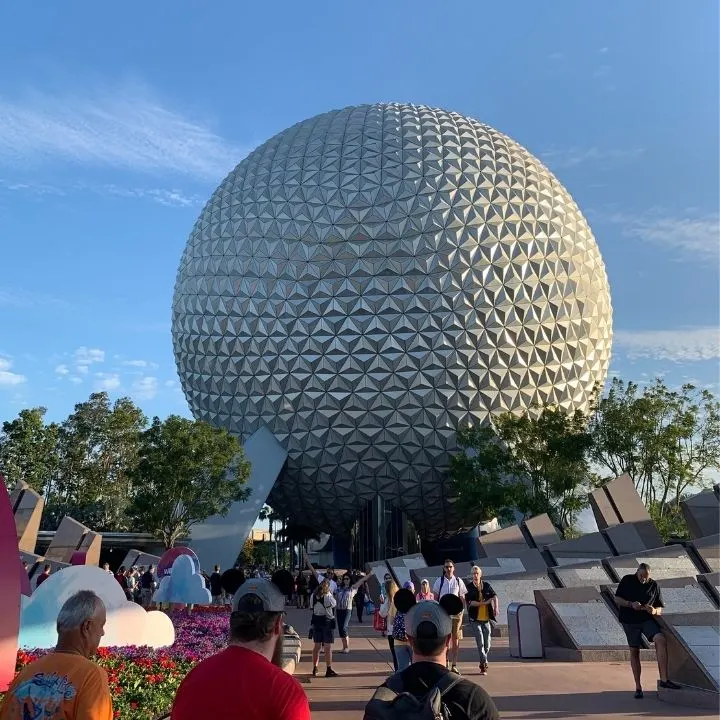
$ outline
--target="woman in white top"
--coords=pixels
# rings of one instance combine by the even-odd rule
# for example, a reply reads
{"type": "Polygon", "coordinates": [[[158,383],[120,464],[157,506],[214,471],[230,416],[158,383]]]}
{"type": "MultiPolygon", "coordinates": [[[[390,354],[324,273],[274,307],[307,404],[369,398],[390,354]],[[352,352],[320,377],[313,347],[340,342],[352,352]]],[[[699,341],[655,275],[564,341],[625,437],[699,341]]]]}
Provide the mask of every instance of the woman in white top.
{"type": "Polygon", "coordinates": [[[317,675],[320,652],[321,648],[324,648],[326,667],[325,677],[336,677],[337,673],[332,668],[332,646],[334,642],[334,631],[336,623],[335,616],[336,600],[331,592],[328,580],[324,580],[315,592],[313,598],[311,628],[314,645],[312,653],[313,665],[313,676],[317,675]]]}
{"type": "Polygon", "coordinates": [[[340,581],[340,587],[336,590],[335,595],[337,603],[337,622],[338,632],[343,645],[343,654],[349,653],[349,624],[352,613],[352,607],[358,589],[365,581],[364,577],[360,578],[355,584],[351,585],[351,576],[346,572],[342,577],[340,581]]]}

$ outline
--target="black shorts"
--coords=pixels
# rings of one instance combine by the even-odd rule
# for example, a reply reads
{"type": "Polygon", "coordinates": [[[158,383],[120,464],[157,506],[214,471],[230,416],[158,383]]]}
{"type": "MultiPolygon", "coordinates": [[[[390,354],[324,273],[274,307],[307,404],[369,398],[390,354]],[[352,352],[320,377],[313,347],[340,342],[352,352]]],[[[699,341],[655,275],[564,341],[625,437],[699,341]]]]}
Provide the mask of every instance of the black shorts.
{"type": "Polygon", "coordinates": [[[652,642],[654,637],[661,632],[661,628],[656,621],[652,619],[648,619],[641,623],[623,624],[623,628],[626,635],[629,647],[638,649],[643,647],[642,636],[644,635],[648,641],[652,642]]]}
{"type": "Polygon", "coordinates": [[[332,645],[334,642],[334,631],[330,628],[329,623],[318,627],[313,626],[313,635],[312,639],[315,644],[332,645]]]}

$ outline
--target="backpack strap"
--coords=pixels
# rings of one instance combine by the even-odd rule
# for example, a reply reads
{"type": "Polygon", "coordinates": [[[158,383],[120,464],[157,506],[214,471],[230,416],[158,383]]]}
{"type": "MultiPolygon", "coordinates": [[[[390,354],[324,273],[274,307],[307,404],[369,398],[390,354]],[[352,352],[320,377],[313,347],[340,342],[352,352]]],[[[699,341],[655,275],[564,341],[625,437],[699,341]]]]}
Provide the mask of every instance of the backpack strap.
{"type": "Polygon", "coordinates": [[[462,678],[454,673],[448,672],[430,689],[437,688],[443,698],[456,684],[462,680],[462,678]]]}
{"type": "Polygon", "coordinates": [[[404,683],[402,677],[402,671],[398,671],[389,676],[383,685],[394,693],[399,695],[405,692],[405,688],[404,683]]]}

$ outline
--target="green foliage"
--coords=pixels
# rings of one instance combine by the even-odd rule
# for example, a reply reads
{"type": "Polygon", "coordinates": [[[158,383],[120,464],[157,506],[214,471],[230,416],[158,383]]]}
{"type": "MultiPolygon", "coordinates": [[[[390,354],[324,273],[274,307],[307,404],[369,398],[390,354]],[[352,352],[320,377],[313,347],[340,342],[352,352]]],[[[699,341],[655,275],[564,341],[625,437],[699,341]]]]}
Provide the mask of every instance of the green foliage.
{"type": "Polygon", "coordinates": [[[474,524],[479,520],[489,520],[495,517],[503,521],[511,521],[514,509],[519,501],[520,488],[518,483],[508,481],[507,475],[509,460],[509,452],[502,442],[495,428],[489,425],[473,426],[461,429],[458,434],[458,445],[462,451],[451,458],[451,471],[453,489],[458,499],[456,505],[462,516],[474,524]]]}
{"type": "Polygon", "coordinates": [[[242,548],[239,555],[238,562],[243,566],[253,565],[254,559],[254,540],[253,542],[252,531],[243,544],[242,548]]]}
{"type": "Polygon", "coordinates": [[[42,494],[57,472],[58,464],[57,446],[59,427],[56,423],[45,424],[46,407],[22,409],[16,419],[3,422],[0,437],[0,470],[3,474],[9,488],[13,488],[18,482],[23,481],[36,491],[42,494]]]}
{"type": "Polygon", "coordinates": [[[625,473],[630,475],[646,505],[656,513],[658,524],[663,525],[666,513],[675,519],[668,519],[669,527],[675,527],[680,520],[679,502],[687,494],[712,485],[709,471],[720,469],[720,405],[711,392],[687,384],[676,390],[669,390],[660,378],[642,390],[637,384],[615,378],[606,394],[597,403],[590,427],[593,442],[590,458],[613,477],[625,473]]]}
{"type": "Polygon", "coordinates": [[[111,404],[107,392],[92,393],[88,400],[76,405],[74,411],[59,428],[57,445],[58,471],[54,480],[47,489],[48,514],[57,525],[63,514],[70,514],[77,520],[97,530],[120,531],[129,529],[126,512],[132,493],[132,474],[138,461],[141,434],[147,423],[146,415],[128,398],[123,396],[111,404]]]}
{"type": "Polygon", "coordinates": [[[579,513],[586,504],[586,495],[592,478],[587,460],[587,455],[591,440],[585,429],[586,419],[581,413],[570,414],[559,408],[546,407],[538,412],[515,415],[508,413],[499,416],[490,424],[463,429],[458,434],[458,444],[463,451],[452,459],[451,470],[454,490],[458,497],[458,506],[464,508],[471,521],[496,517],[502,520],[511,520],[513,508],[529,516],[545,512],[563,529],[572,528],[579,513]]]}
{"type": "Polygon", "coordinates": [[[150,428],[142,434],[139,461],[133,475],[135,490],[128,512],[136,526],[161,538],[167,547],[172,547],[179,538],[187,535],[193,525],[213,515],[225,515],[233,502],[246,500],[249,494],[245,486],[250,472],[250,466],[237,439],[224,429],[219,429],[200,421],[193,421],[174,415],[163,421],[155,417],[150,428]]]}
{"type": "Polygon", "coordinates": [[[648,508],[649,513],[664,541],[667,542],[672,539],[691,540],[688,528],[680,506],[677,504],[670,504],[662,506],[657,502],[652,502],[648,508]]]}

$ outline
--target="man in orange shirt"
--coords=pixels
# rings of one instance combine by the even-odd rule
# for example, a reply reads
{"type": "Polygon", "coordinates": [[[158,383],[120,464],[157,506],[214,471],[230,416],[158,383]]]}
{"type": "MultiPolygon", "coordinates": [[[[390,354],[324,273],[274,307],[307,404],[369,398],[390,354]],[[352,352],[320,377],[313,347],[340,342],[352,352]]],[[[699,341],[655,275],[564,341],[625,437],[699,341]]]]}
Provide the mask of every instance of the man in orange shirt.
{"type": "Polygon", "coordinates": [[[57,618],[58,643],[54,651],[23,668],[11,684],[0,709],[0,720],[21,720],[41,717],[45,720],[112,720],[112,705],[106,672],[90,660],[95,653],[104,634],[106,611],[103,602],[94,592],[85,590],[75,594],[64,603],[57,618]]]}

